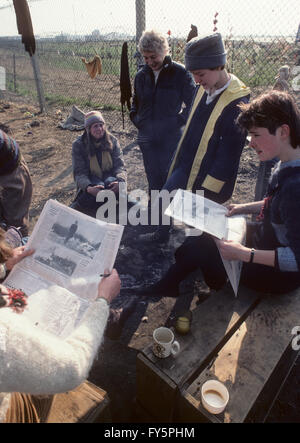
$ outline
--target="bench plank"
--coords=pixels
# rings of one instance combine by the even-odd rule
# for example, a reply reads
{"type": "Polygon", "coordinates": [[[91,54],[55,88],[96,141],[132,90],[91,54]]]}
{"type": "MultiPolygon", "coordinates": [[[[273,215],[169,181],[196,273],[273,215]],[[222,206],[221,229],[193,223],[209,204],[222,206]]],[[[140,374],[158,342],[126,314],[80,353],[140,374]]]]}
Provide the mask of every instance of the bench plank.
{"type": "Polygon", "coordinates": [[[252,309],[259,303],[260,297],[255,293],[245,288],[240,291],[240,295],[235,299],[231,288],[227,287],[221,291],[213,294],[194,310],[191,331],[185,336],[175,335],[181,347],[180,353],[175,358],[171,356],[165,359],[158,358],[152,353],[152,343],[137,355],[137,401],[157,420],[168,421],[172,419],[174,406],[178,388],[203,371],[207,364],[244,320],[252,309]]]}
{"type": "Polygon", "coordinates": [[[86,423],[103,422],[101,423],[111,422],[108,394],[105,391],[91,383],[86,381],[75,389],[64,393],[56,394],[46,423],[86,423]]]}
{"type": "Polygon", "coordinates": [[[198,371],[207,364],[207,360],[220,348],[233,333],[252,309],[253,309],[261,299],[257,294],[245,288],[240,291],[240,295],[235,299],[231,288],[227,287],[221,291],[214,293],[193,311],[193,318],[190,332],[185,336],[181,336],[175,332],[177,342],[179,341],[181,348],[180,352],[176,358],[170,357],[166,359],[160,359],[153,354],[151,343],[142,353],[159,369],[173,381],[176,385],[180,386],[198,371]]]}
{"type": "MultiPolygon", "coordinates": [[[[201,416],[201,404],[201,385],[208,379],[218,379],[226,385],[230,394],[230,400],[223,414],[213,418],[225,422],[244,422],[258,397],[280,361],[282,356],[291,344],[292,337],[291,332],[294,326],[299,325],[300,315],[300,302],[299,291],[280,296],[266,296],[249,315],[239,328],[219,352],[212,365],[206,368],[187,388],[182,390],[183,400],[191,405],[191,397],[193,401],[193,407],[199,410],[198,415],[201,416]]],[[[187,421],[187,412],[190,408],[186,409],[180,404],[180,420],[187,421]]],[[[274,396],[280,387],[278,384],[273,386],[274,396]]]]}

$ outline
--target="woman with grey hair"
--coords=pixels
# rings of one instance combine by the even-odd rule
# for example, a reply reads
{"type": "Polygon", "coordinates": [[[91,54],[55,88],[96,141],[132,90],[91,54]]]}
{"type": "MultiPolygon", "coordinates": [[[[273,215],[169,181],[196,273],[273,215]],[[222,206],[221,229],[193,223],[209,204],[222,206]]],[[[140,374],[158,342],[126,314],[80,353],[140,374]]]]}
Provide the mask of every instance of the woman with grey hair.
{"type": "Polygon", "coordinates": [[[130,113],[130,118],[138,130],[138,143],[142,153],[150,194],[152,190],[161,190],[165,182],[172,157],[181,136],[181,127],[185,125],[195,90],[195,83],[191,74],[180,64],[173,61],[169,55],[169,45],[166,37],[153,29],[143,33],[138,46],[139,50],[143,56],[145,64],[140,69],[135,77],[133,101],[130,113]]]}

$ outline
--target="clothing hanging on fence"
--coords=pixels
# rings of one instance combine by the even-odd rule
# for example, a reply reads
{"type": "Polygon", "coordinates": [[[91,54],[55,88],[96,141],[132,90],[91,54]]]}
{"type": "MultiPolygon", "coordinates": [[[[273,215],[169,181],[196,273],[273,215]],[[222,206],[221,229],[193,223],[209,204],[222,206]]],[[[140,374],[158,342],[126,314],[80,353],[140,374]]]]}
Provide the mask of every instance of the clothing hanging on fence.
{"type": "Polygon", "coordinates": [[[121,60],[120,80],[121,100],[122,110],[123,128],[124,130],[124,115],[125,113],[124,108],[125,103],[130,112],[131,107],[131,101],[132,93],[130,77],[128,59],[128,47],[127,42],[124,42],[122,47],[121,60]]]}
{"type": "Polygon", "coordinates": [[[25,46],[25,50],[32,56],[35,52],[36,47],[35,44],[35,40],[30,12],[28,4],[26,0],[13,0],[14,7],[16,15],[18,32],[22,37],[22,42],[25,46]]]}
{"type": "Polygon", "coordinates": [[[102,71],[102,64],[101,59],[99,55],[96,55],[92,60],[88,62],[85,58],[82,57],[81,59],[82,61],[85,65],[88,73],[91,78],[94,79],[98,73],[98,75],[100,75],[102,71]]]}

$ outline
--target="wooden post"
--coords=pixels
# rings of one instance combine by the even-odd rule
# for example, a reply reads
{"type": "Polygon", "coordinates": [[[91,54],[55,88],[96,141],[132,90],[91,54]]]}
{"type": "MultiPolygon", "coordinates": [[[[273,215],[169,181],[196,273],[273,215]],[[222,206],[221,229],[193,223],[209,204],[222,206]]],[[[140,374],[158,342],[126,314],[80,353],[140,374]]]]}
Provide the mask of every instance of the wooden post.
{"type": "Polygon", "coordinates": [[[13,76],[14,90],[15,94],[17,91],[16,76],[16,57],[14,52],[13,57],[13,76]]]}
{"type": "MultiPolygon", "coordinates": [[[[145,29],[146,18],[145,17],[145,0],[136,0],[136,45],[138,45],[138,43],[142,34],[145,29]]],[[[138,50],[137,51],[137,67],[144,62],[142,56],[138,50]]]]}
{"type": "Polygon", "coordinates": [[[33,68],[36,85],[39,103],[40,107],[40,111],[41,113],[45,112],[46,107],[45,104],[45,100],[43,88],[41,78],[38,61],[38,60],[35,53],[30,57],[33,68]]]}

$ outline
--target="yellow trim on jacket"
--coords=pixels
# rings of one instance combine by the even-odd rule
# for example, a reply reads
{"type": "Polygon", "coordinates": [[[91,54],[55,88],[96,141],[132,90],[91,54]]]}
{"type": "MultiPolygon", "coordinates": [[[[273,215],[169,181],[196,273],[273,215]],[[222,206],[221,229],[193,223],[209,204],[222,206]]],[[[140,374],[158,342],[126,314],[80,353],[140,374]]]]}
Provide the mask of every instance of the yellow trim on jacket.
{"type": "Polygon", "coordinates": [[[208,174],[207,174],[202,184],[202,187],[206,189],[215,193],[220,193],[225,183],[226,182],[217,179],[208,174]]]}
{"type": "MultiPolygon", "coordinates": [[[[192,190],[194,184],[202,163],[202,161],[207,151],[208,145],[211,138],[212,137],[217,120],[226,106],[236,99],[244,97],[250,94],[250,88],[246,87],[245,84],[232,74],[231,74],[231,81],[228,87],[221,95],[221,96],[213,110],[206,126],[199,144],[197,152],[194,159],[187,185],[187,190],[192,190]]],[[[199,89],[189,116],[185,129],[180,141],[173,161],[169,171],[168,177],[170,176],[173,170],[185,136],[188,130],[189,125],[205,91],[202,86],[199,89]]],[[[209,176],[209,179],[205,179],[202,185],[205,183],[209,186],[214,186],[212,188],[221,190],[224,182],[220,188],[221,182],[213,177],[209,176]],[[217,180],[213,185],[212,179],[217,180]]]]}

